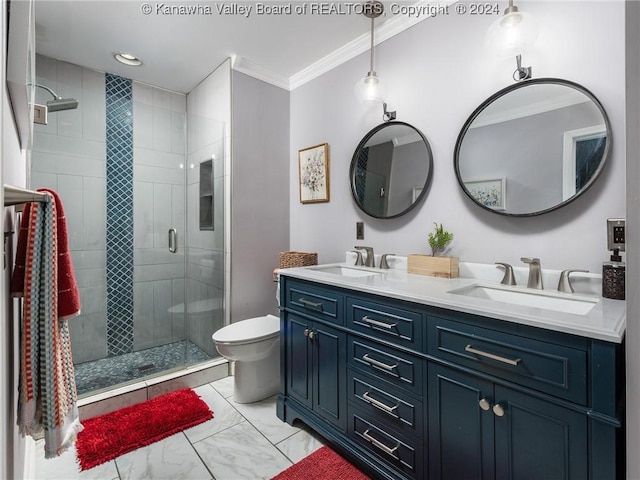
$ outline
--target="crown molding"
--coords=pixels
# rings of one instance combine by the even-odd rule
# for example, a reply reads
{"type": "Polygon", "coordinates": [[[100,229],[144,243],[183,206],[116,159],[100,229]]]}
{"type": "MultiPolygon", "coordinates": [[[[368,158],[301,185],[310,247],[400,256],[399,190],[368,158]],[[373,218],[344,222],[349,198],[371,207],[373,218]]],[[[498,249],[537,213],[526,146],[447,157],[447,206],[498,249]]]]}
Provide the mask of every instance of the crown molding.
{"type": "MultiPolygon", "coordinates": [[[[288,78],[270,71],[248,60],[234,56],[233,69],[267,82],[284,89],[291,91],[365,52],[370,49],[370,32],[366,32],[357,38],[327,55],[288,78]]],[[[434,15],[425,13],[420,15],[397,15],[376,27],[374,33],[374,45],[381,43],[434,15]]],[[[425,12],[429,12],[432,7],[428,1],[420,0],[413,5],[417,8],[423,7],[425,12]]],[[[446,9],[457,0],[448,0],[440,5],[446,9]]]]}
{"type": "Polygon", "coordinates": [[[286,90],[290,90],[290,80],[286,76],[280,75],[242,57],[235,55],[231,57],[232,63],[232,69],[286,90]]]}

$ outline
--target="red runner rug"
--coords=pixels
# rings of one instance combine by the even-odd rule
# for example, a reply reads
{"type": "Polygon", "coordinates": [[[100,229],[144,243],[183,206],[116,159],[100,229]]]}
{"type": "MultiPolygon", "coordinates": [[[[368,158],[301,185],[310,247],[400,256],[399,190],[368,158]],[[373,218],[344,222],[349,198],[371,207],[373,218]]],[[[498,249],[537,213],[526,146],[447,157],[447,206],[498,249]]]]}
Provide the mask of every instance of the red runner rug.
{"type": "Polygon", "coordinates": [[[276,476],[271,480],[371,480],[365,475],[350,463],[328,447],[324,446],[309,455],[276,476]]]}
{"type": "Polygon", "coordinates": [[[183,389],[128,407],[104,415],[81,421],[85,429],[78,434],[76,445],[77,454],[81,470],[87,470],[136,449],[150,444],[213,418],[213,414],[205,402],[191,389],[183,389]]]}

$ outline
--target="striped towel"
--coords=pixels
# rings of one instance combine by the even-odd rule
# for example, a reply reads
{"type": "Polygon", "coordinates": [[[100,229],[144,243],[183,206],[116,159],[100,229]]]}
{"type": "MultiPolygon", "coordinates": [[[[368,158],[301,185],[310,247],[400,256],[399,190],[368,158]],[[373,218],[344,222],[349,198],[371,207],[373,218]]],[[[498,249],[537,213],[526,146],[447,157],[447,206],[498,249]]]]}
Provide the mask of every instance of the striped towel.
{"type": "MultiPolygon", "coordinates": [[[[39,438],[44,434],[46,459],[58,456],[74,443],[78,432],[82,430],[77,408],[77,396],[68,322],[59,315],[58,295],[59,245],[58,219],[56,205],[56,196],[50,193],[51,201],[47,203],[31,203],[22,215],[21,235],[17,243],[24,245],[24,269],[15,268],[14,276],[24,276],[20,279],[13,278],[14,285],[24,282],[23,292],[13,290],[13,295],[24,296],[21,327],[20,350],[21,365],[19,379],[18,414],[18,424],[21,434],[39,438]]],[[[20,250],[17,255],[19,261],[21,254],[20,250]]]]}

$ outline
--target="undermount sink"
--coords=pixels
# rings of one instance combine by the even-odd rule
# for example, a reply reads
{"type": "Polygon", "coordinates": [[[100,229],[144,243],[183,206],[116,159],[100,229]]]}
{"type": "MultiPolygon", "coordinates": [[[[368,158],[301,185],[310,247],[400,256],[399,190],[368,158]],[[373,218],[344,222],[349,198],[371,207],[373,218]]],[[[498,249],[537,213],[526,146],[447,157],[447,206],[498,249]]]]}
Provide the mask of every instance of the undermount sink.
{"type": "Polygon", "coordinates": [[[516,289],[512,287],[505,287],[494,285],[473,284],[465,287],[449,291],[448,293],[490,300],[497,302],[556,311],[559,312],[583,315],[587,314],[600,300],[596,298],[576,296],[565,296],[566,294],[533,290],[516,289]]]}
{"type": "Polygon", "coordinates": [[[378,272],[347,267],[341,266],[333,266],[329,267],[326,267],[314,269],[320,272],[354,278],[372,276],[381,274],[383,272],[378,272]]]}

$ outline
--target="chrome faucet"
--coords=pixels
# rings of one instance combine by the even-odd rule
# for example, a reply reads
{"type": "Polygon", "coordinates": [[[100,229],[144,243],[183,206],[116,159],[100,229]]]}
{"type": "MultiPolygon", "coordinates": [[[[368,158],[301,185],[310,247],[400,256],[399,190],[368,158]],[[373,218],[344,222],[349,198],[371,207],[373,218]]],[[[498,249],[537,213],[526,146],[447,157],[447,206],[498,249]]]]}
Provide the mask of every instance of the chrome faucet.
{"type": "Polygon", "coordinates": [[[537,289],[543,289],[542,273],[541,270],[540,260],[537,258],[522,257],[521,260],[525,263],[529,264],[529,273],[527,287],[537,289]]]}
{"type": "Polygon", "coordinates": [[[380,263],[379,267],[382,269],[389,269],[390,267],[387,261],[387,257],[395,255],[396,254],[383,254],[381,257],[380,263]]]}
{"type": "Polygon", "coordinates": [[[361,246],[355,246],[354,248],[357,250],[364,250],[366,253],[366,257],[365,266],[368,267],[375,267],[375,261],[373,247],[361,246]]]}
{"type": "Polygon", "coordinates": [[[570,269],[562,271],[559,280],[558,287],[558,291],[565,293],[573,293],[574,290],[571,284],[569,275],[574,272],[588,273],[588,270],[580,269],[570,269]]]}
{"type": "Polygon", "coordinates": [[[503,266],[505,270],[503,278],[500,284],[515,286],[516,284],[515,276],[511,265],[506,263],[500,262],[494,262],[498,265],[503,266]]]}

